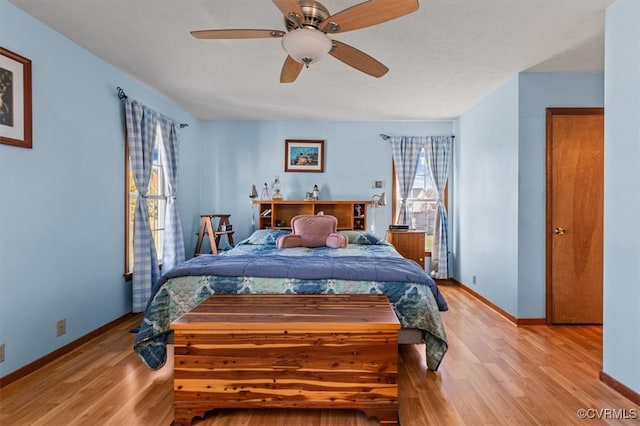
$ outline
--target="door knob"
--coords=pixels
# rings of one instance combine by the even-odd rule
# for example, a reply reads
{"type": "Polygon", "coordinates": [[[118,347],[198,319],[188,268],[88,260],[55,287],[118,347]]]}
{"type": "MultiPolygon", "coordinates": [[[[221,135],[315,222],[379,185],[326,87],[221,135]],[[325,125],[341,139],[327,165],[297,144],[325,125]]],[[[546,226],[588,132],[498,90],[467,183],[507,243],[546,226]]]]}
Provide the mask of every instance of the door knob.
{"type": "Polygon", "coordinates": [[[564,235],[566,231],[565,229],[561,227],[557,227],[556,229],[555,227],[554,233],[557,235],[564,235]]]}

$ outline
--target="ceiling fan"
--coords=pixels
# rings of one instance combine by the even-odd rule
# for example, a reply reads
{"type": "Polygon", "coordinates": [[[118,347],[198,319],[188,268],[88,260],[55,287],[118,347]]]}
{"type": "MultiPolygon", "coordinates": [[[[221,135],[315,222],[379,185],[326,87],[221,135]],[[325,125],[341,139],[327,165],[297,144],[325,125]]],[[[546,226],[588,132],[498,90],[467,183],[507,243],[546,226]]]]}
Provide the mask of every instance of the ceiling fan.
{"type": "Polygon", "coordinates": [[[378,78],[386,74],[389,70],[385,65],[361,51],[347,44],[329,38],[326,34],[334,34],[363,28],[386,22],[414,12],[419,8],[418,0],[369,0],[331,15],[326,7],[316,0],[272,0],[284,16],[286,30],[248,29],[229,29],[192,31],[191,36],[200,39],[234,39],[281,38],[283,47],[288,54],[281,71],[280,83],[290,83],[295,81],[303,68],[317,61],[327,53],[346,64],[362,72],[378,78]]]}

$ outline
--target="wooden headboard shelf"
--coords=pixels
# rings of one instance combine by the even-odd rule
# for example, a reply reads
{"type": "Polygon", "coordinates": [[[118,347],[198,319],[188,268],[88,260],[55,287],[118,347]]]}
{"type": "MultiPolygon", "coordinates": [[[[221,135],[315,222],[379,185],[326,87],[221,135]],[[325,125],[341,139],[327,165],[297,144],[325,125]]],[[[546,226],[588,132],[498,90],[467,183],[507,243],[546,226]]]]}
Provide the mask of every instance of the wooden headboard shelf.
{"type": "Polygon", "coordinates": [[[258,221],[260,229],[291,229],[291,220],[294,216],[304,214],[311,214],[315,215],[321,212],[327,215],[335,216],[338,220],[338,230],[366,230],[366,221],[367,207],[371,201],[334,201],[324,200],[304,201],[257,200],[253,202],[258,206],[258,221]]]}

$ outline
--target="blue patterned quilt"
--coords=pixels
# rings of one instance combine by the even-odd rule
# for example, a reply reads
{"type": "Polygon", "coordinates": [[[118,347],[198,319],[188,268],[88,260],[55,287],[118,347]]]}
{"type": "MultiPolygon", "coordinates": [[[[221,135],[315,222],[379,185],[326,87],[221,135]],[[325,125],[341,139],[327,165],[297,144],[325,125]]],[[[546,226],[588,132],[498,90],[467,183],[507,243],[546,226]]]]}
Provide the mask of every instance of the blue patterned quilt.
{"type": "Polygon", "coordinates": [[[276,249],[275,241],[284,231],[260,230],[234,248],[217,256],[209,255],[196,257],[169,271],[158,281],[148,305],[133,348],[150,369],[159,369],[166,361],[166,346],[171,322],[214,294],[386,294],[402,326],[422,330],[426,349],[427,366],[433,370],[437,369],[447,349],[446,334],[438,311],[447,309],[446,302],[429,276],[414,262],[402,258],[393,246],[371,234],[346,230],[350,243],[346,249],[318,248],[302,248],[276,249]]]}

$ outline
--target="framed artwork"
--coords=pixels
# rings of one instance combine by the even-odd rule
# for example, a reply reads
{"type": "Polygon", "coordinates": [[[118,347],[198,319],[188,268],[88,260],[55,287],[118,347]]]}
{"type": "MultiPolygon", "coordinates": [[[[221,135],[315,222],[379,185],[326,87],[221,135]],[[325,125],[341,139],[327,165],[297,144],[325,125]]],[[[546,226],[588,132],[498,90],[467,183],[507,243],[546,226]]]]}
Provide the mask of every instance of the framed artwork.
{"type": "Polygon", "coordinates": [[[0,47],[0,143],[27,148],[32,148],[32,108],[31,61],[15,53],[0,47]]]}
{"type": "Polygon", "coordinates": [[[324,172],[324,140],[285,140],[285,172],[324,172]]]}

